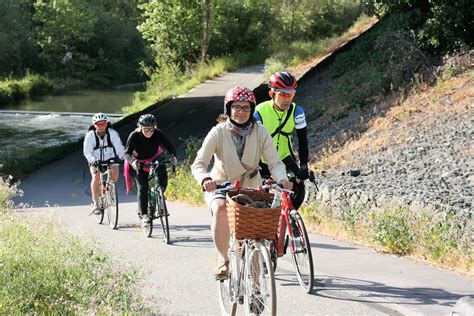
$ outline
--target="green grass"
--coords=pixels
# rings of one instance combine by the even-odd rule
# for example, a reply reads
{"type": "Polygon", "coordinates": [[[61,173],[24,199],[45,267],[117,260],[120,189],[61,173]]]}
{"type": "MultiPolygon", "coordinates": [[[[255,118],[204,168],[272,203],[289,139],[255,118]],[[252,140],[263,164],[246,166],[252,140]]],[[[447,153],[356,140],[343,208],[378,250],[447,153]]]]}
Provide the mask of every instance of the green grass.
{"type": "Polygon", "coordinates": [[[265,74],[268,78],[273,73],[286,69],[289,67],[298,65],[324,52],[335,38],[313,41],[296,41],[292,43],[274,43],[272,49],[275,53],[265,60],[265,74]]]}
{"type": "Polygon", "coordinates": [[[150,79],[147,83],[147,87],[145,91],[136,93],[133,104],[122,109],[123,114],[131,114],[140,111],[157,102],[181,95],[205,81],[223,74],[228,71],[236,69],[243,66],[263,62],[266,55],[264,50],[250,52],[244,52],[236,53],[230,56],[216,58],[207,63],[194,65],[188,72],[184,72],[174,65],[165,65],[160,70],[150,74],[150,79]]]}
{"type": "Polygon", "coordinates": [[[0,176],[12,176],[16,179],[22,179],[31,174],[40,168],[57,160],[63,159],[70,153],[80,149],[84,140],[80,139],[80,140],[59,145],[46,147],[27,157],[19,156],[14,153],[7,153],[0,157],[0,176]]]}
{"type": "Polygon", "coordinates": [[[119,263],[106,253],[93,244],[80,241],[77,237],[63,231],[59,223],[40,215],[28,215],[13,211],[8,208],[10,198],[19,192],[16,188],[9,185],[8,181],[0,180],[0,285],[0,314],[73,314],[147,312],[151,311],[152,306],[141,290],[143,275],[136,267],[119,263]]]}
{"type": "Polygon", "coordinates": [[[439,266],[446,268],[452,268],[470,273],[474,263],[474,250],[472,246],[474,235],[473,221],[468,214],[460,212],[448,212],[437,209],[419,209],[405,205],[388,205],[382,208],[368,209],[366,205],[345,206],[338,212],[318,202],[314,202],[309,205],[303,205],[302,211],[313,227],[320,231],[330,235],[357,241],[365,245],[390,253],[402,255],[409,255],[421,259],[425,259],[439,266]]]}

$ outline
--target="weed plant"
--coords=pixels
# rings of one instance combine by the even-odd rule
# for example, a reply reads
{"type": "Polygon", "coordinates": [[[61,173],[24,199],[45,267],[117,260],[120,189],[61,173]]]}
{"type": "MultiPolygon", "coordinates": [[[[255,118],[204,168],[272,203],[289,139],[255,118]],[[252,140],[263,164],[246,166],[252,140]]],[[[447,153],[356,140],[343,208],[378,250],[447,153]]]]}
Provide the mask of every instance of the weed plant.
{"type": "Polygon", "coordinates": [[[186,155],[188,158],[183,164],[177,167],[175,175],[169,179],[166,195],[168,199],[178,201],[185,202],[194,205],[203,205],[204,202],[202,189],[201,188],[192,175],[190,168],[204,139],[192,136],[184,141],[186,155]]]}

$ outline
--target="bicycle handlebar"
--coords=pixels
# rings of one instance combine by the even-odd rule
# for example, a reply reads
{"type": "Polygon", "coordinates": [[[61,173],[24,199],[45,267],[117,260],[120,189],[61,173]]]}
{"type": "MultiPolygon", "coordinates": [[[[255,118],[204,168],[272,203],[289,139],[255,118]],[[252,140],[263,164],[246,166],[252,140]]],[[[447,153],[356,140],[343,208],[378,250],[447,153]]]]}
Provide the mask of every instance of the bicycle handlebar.
{"type": "Polygon", "coordinates": [[[162,160],[157,159],[147,164],[141,164],[140,162],[140,166],[141,168],[145,167],[156,168],[161,165],[171,164],[172,166],[173,173],[175,173],[175,168],[177,167],[173,164],[171,159],[168,159],[162,160]]]}

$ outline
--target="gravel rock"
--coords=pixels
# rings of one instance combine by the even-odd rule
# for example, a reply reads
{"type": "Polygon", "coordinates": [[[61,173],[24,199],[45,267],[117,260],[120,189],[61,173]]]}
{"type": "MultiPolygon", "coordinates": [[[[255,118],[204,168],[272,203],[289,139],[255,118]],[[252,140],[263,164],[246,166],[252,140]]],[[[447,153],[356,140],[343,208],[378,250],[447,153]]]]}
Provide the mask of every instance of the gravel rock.
{"type": "MultiPolygon", "coordinates": [[[[388,202],[396,200],[412,206],[466,212],[473,218],[474,192],[474,110],[473,83],[471,81],[462,87],[471,93],[471,97],[464,106],[456,105],[452,89],[429,105],[429,109],[415,110],[402,119],[396,121],[386,130],[369,131],[368,136],[375,141],[379,137],[386,137],[386,144],[375,149],[362,147],[358,151],[346,156],[344,164],[332,166],[318,177],[319,194],[311,194],[313,198],[329,204],[337,203],[344,197],[349,204],[383,205],[388,202]]],[[[344,118],[330,124],[323,128],[324,124],[316,119],[309,123],[310,152],[318,157],[325,143],[332,139],[344,139],[352,130],[360,128],[360,117],[368,118],[381,114],[366,110],[350,113],[344,118]]]]}

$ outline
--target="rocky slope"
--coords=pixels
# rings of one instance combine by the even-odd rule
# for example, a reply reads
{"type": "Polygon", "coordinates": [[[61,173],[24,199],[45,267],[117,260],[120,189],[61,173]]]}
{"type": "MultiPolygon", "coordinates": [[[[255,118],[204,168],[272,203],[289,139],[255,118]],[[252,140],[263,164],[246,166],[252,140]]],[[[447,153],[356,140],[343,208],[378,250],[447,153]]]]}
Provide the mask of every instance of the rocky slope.
{"type": "MultiPolygon", "coordinates": [[[[421,87],[403,101],[392,99],[363,110],[349,112],[345,118],[335,121],[329,121],[325,115],[314,118],[311,107],[306,107],[309,124],[310,152],[314,155],[311,166],[319,175],[320,191],[312,197],[335,206],[340,202],[371,206],[379,206],[391,201],[396,201],[406,205],[416,205],[426,209],[434,209],[466,213],[471,219],[473,215],[474,199],[474,80],[473,72],[474,56],[472,51],[468,55],[468,64],[462,75],[444,80],[432,87],[421,87]]],[[[328,86],[327,79],[321,74],[308,81],[298,100],[301,105],[310,104],[315,97],[324,97],[324,92],[317,86],[328,86]]]]}

